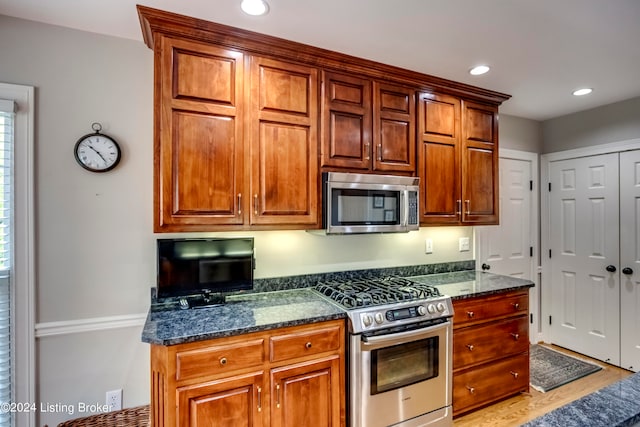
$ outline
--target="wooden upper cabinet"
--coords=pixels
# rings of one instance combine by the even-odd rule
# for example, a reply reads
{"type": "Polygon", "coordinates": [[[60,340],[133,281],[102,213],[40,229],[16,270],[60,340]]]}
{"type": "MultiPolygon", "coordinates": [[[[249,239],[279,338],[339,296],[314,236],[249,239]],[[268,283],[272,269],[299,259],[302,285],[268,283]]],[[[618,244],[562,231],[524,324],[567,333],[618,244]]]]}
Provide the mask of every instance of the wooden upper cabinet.
{"type": "Polygon", "coordinates": [[[421,225],[496,224],[498,220],[498,161],[497,108],[509,95],[241,29],[137,5],[144,41],[154,52],[154,232],[179,232],[260,229],[312,229],[320,227],[320,170],[421,176],[421,225]]]}
{"type": "Polygon", "coordinates": [[[421,223],[426,225],[481,224],[485,225],[498,224],[498,174],[497,107],[469,102],[449,95],[422,93],[419,99],[419,118],[418,123],[419,147],[419,158],[418,173],[421,179],[421,223]]]}
{"type": "Polygon", "coordinates": [[[323,83],[322,142],[321,166],[366,170],[370,168],[371,151],[372,113],[371,81],[367,79],[324,71],[322,79],[323,83]]]}
{"type": "Polygon", "coordinates": [[[418,115],[419,160],[418,171],[420,179],[421,224],[457,224],[461,220],[460,211],[461,207],[460,166],[461,101],[453,96],[425,93],[419,94],[418,115]]]}
{"type": "Polygon", "coordinates": [[[246,102],[249,107],[249,131],[251,199],[250,224],[285,224],[315,226],[319,225],[318,196],[319,192],[318,183],[317,133],[318,121],[318,73],[316,68],[252,56],[249,96],[246,102]]]}
{"type": "Polygon", "coordinates": [[[373,141],[373,169],[379,171],[390,171],[407,172],[413,175],[416,169],[415,159],[416,155],[415,124],[415,90],[399,86],[374,82],[373,141]]]}
{"type": "Polygon", "coordinates": [[[404,172],[415,175],[415,91],[406,87],[382,83],[357,76],[324,71],[323,76],[322,133],[321,166],[328,168],[340,168],[367,171],[404,172]]]}
{"type": "Polygon", "coordinates": [[[239,52],[199,43],[163,37],[159,40],[162,49],[156,51],[156,60],[160,65],[156,70],[156,99],[155,118],[158,131],[155,139],[154,198],[156,231],[184,231],[200,229],[204,226],[219,224],[242,224],[238,196],[243,186],[243,116],[239,103],[242,98],[243,64],[244,55],[239,52]]]}
{"type": "Polygon", "coordinates": [[[499,185],[498,166],[499,162],[498,143],[498,111],[497,107],[463,101],[463,121],[464,137],[462,145],[462,180],[463,220],[467,223],[498,224],[499,219],[498,194],[499,185]]]}

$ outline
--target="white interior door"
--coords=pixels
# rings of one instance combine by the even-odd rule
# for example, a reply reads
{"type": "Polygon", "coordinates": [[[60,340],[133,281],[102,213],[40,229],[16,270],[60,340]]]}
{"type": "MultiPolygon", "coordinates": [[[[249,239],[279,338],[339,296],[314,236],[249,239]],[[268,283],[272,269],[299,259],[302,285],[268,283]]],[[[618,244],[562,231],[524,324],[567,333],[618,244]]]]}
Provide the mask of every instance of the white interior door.
{"type": "Polygon", "coordinates": [[[549,196],[550,220],[549,238],[551,254],[550,265],[551,309],[551,342],[573,350],[616,365],[620,364],[620,298],[619,275],[617,271],[619,253],[619,227],[618,154],[614,153],[552,162],[549,166],[551,189],[549,196]],[[609,265],[617,270],[611,272],[606,269],[609,265]]]}
{"type": "Polygon", "coordinates": [[[621,367],[635,371],[640,371],[640,150],[620,153],[620,263],[621,297],[620,301],[621,313],[621,367]]]}
{"type": "MultiPolygon", "coordinates": [[[[536,197],[534,190],[534,171],[537,171],[537,156],[532,156],[527,153],[512,153],[505,156],[501,152],[499,162],[500,226],[479,226],[475,228],[477,247],[477,260],[478,268],[482,265],[488,266],[490,272],[536,281],[536,268],[535,233],[537,221],[536,197]]],[[[537,289],[535,286],[530,292],[530,311],[536,320],[530,323],[530,340],[536,343],[538,334],[538,306],[537,289]]]]}

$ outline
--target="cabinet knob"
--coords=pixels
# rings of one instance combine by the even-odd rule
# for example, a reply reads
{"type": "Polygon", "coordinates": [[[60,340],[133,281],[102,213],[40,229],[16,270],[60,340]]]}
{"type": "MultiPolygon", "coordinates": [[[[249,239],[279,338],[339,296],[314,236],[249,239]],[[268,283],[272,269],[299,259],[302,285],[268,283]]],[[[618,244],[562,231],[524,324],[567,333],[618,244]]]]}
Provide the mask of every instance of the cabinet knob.
{"type": "Polygon", "coordinates": [[[307,342],[305,345],[306,350],[307,349],[311,349],[312,345],[312,343],[311,342],[307,342]]]}
{"type": "Polygon", "coordinates": [[[467,314],[469,318],[473,318],[475,313],[472,311],[467,311],[467,314]]]}
{"type": "Polygon", "coordinates": [[[518,372],[511,371],[511,373],[510,371],[511,375],[515,378],[513,379],[517,379],[519,376],[518,372]]]}
{"type": "Polygon", "coordinates": [[[626,275],[630,275],[633,274],[633,269],[629,267],[626,267],[622,269],[622,273],[626,275]]]}
{"type": "Polygon", "coordinates": [[[613,265],[609,265],[605,267],[606,271],[611,272],[611,273],[616,272],[616,267],[613,265]]]}
{"type": "Polygon", "coordinates": [[[520,308],[520,304],[518,303],[512,303],[512,305],[516,311],[517,310],[520,308]]]}
{"type": "Polygon", "coordinates": [[[511,333],[511,335],[514,339],[515,340],[517,341],[519,338],[519,334],[515,333],[511,333]]]}
{"type": "Polygon", "coordinates": [[[473,351],[474,349],[474,345],[469,344],[465,346],[470,350],[468,351],[473,351]]]}
{"type": "Polygon", "coordinates": [[[475,394],[475,388],[470,386],[466,386],[466,387],[468,390],[470,394],[475,394]]]}
{"type": "Polygon", "coordinates": [[[483,263],[481,267],[483,271],[484,270],[488,270],[490,269],[490,265],[485,263],[483,263]]]}
{"type": "Polygon", "coordinates": [[[220,359],[219,363],[223,366],[227,364],[227,359],[228,358],[224,357],[220,359]]]}

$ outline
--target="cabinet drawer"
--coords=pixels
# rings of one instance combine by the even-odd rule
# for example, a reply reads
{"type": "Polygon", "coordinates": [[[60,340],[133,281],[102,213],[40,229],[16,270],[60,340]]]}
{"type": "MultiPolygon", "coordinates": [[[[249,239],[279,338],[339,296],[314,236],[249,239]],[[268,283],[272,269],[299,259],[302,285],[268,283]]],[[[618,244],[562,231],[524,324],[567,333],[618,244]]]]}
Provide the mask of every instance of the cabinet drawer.
{"type": "Polygon", "coordinates": [[[217,345],[176,352],[176,380],[179,381],[194,378],[200,378],[205,376],[229,372],[240,369],[264,364],[265,359],[264,344],[264,339],[257,339],[249,341],[217,345]]]}
{"type": "Polygon", "coordinates": [[[469,370],[453,376],[453,407],[454,415],[483,405],[521,391],[528,391],[529,383],[529,353],[486,365],[481,368],[469,370]]]}
{"type": "Polygon", "coordinates": [[[453,335],[453,366],[454,370],[486,361],[528,351],[529,346],[528,331],[528,319],[525,315],[515,319],[509,319],[488,325],[458,329],[453,335]]]}
{"type": "Polygon", "coordinates": [[[493,298],[482,298],[469,300],[453,301],[454,312],[453,325],[455,328],[468,323],[485,321],[497,318],[528,313],[528,292],[511,294],[493,298]]]}
{"type": "Polygon", "coordinates": [[[341,328],[338,326],[335,327],[305,331],[282,335],[272,337],[270,341],[270,353],[271,361],[274,362],[316,354],[329,351],[337,351],[340,347],[341,328]]]}

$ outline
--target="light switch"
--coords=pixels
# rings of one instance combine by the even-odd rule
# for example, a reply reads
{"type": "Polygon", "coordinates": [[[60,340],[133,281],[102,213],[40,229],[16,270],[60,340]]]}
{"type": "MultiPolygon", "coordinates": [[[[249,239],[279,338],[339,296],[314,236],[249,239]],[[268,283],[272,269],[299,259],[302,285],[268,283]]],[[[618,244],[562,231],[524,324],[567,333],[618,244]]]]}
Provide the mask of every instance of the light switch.
{"type": "Polygon", "coordinates": [[[469,251],[470,249],[470,238],[468,237],[460,237],[459,240],[459,250],[460,252],[469,251]]]}
{"type": "Polygon", "coordinates": [[[425,242],[425,250],[426,254],[429,254],[433,253],[433,241],[431,238],[427,238],[425,242]]]}

